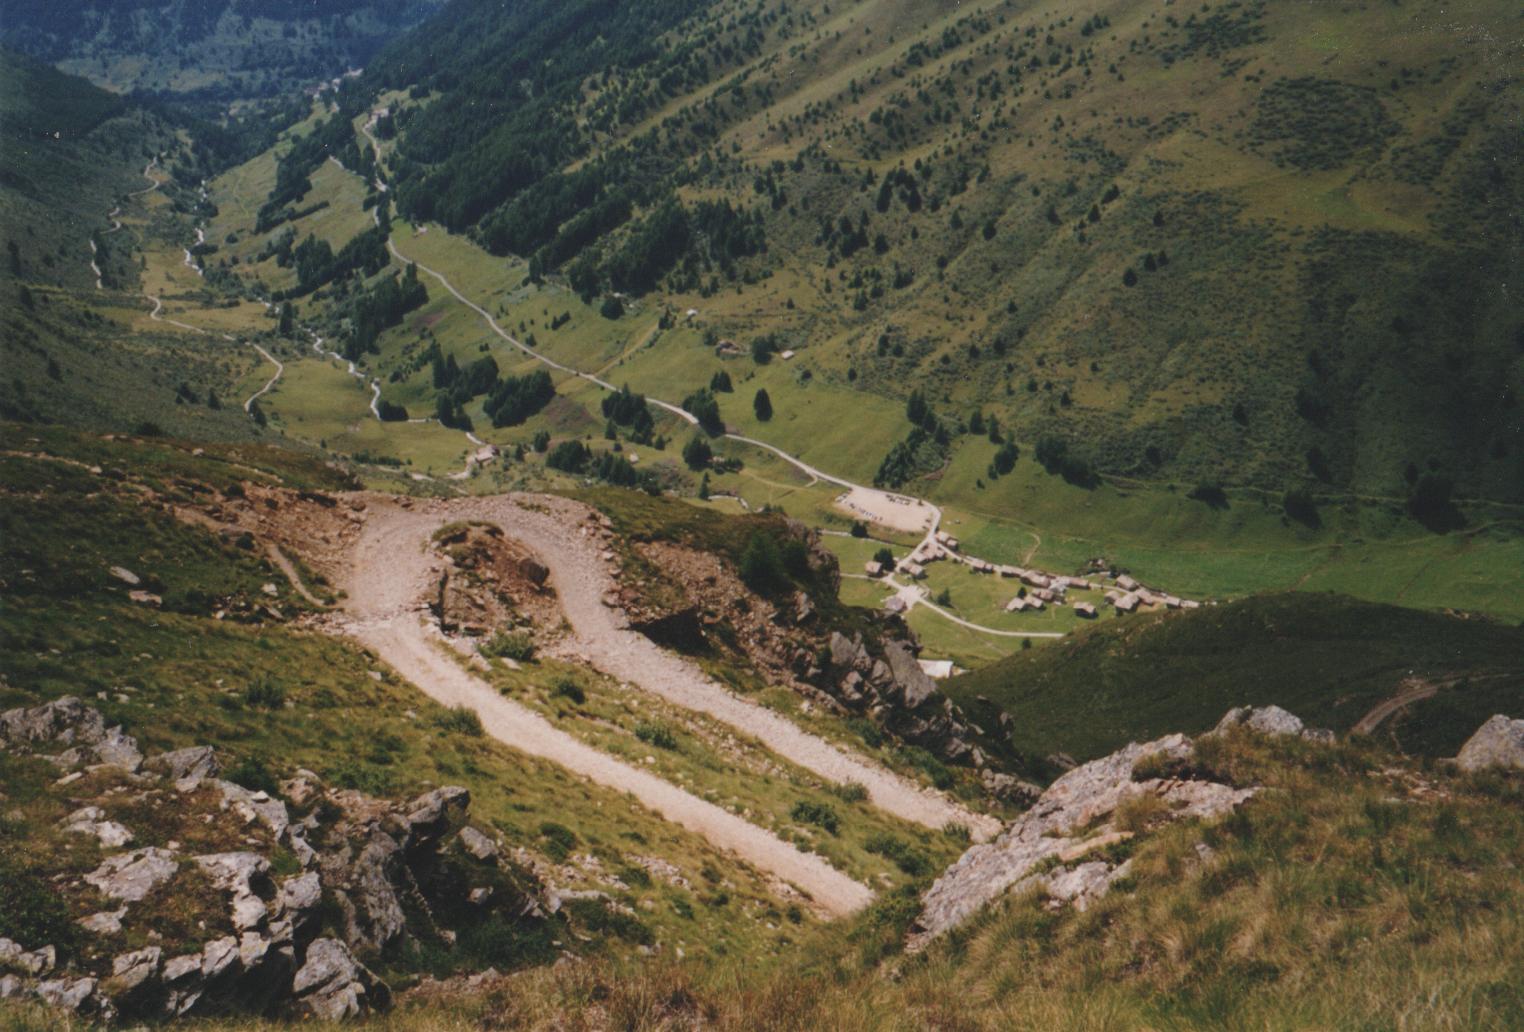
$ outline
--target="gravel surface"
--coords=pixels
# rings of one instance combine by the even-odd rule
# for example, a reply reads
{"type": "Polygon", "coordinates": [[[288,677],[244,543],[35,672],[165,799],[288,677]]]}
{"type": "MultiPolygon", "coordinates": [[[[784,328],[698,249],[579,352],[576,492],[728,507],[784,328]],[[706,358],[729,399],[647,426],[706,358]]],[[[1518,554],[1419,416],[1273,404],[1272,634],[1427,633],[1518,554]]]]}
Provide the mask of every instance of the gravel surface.
{"type": "MultiPolygon", "coordinates": [[[[416,506],[411,510],[373,501],[366,528],[355,548],[346,585],[349,598],[344,629],[375,651],[405,677],[442,705],[471,707],[481,718],[485,731],[507,745],[555,763],[603,785],[627,793],[652,810],[803,892],[823,911],[834,916],[849,914],[871,902],[872,891],[812,854],[805,853],[768,832],[649,773],[594,749],[552,725],[538,714],[501,696],[492,686],[461,667],[436,629],[421,617],[422,601],[437,578],[439,566],[426,547],[433,530],[453,520],[497,515],[515,537],[520,519],[530,515],[506,500],[416,506]]],[[[563,562],[547,563],[563,596],[580,594],[565,587],[578,577],[563,562]]],[[[563,524],[555,534],[564,545],[577,542],[573,529],[563,524]]],[[[534,521],[541,533],[553,532],[554,520],[534,521]]],[[[549,560],[548,550],[534,549],[549,560]]]]}

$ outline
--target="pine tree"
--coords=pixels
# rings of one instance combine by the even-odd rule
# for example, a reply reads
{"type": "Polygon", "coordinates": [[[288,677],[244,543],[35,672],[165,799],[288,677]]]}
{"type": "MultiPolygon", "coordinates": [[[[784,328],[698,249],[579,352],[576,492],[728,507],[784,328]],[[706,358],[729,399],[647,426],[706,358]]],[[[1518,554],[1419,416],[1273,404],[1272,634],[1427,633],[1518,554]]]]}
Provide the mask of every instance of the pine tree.
{"type": "Polygon", "coordinates": [[[713,457],[712,449],[705,437],[700,434],[695,434],[684,448],[682,454],[685,464],[691,469],[696,471],[703,469],[708,466],[713,457]]]}
{"type": "Polygon", "coordinates": [[[754,398],[754,410],[756,417],[759,421],[768,421],[772,418],[773,410],[769,395],[765,389],[759,389],[754,398]]]}

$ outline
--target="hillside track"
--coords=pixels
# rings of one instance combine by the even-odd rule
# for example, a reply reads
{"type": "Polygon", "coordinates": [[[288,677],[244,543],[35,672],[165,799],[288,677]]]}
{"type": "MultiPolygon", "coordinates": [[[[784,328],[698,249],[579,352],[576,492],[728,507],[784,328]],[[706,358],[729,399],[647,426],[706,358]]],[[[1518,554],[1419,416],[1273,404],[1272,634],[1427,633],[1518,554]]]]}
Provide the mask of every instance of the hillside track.
{"type": "MultiPolygon", "coordinates": [[[[452,521],[477,520],[494,524],[532,551],[546,567],[573,635],[559,650],[607,675],[685,708],[711,716],[752,737],[778,755],[832,782],[863,784],[873,805],[902,819],[938,830],[951,823],[965,825],[978,840],[999,832],[1000,823],[810,733],[771,710],[733,694],[687,662],[626,627],[623,614],[604,603],[615,584],[600,542],[583,530],[590,511],[580,504],[550,496],[494,496],[422,503],[410,511],[377,503],[366,523],[393,542],[384,559],[364,550],[350,559],[351,577],[363,582],[349,592],[352,599],[383,597],[394,600],[429,563],[425,550],[430,532],[452,521]],[[387,582],[380,591],[373,580],[387,582]],[[407,529],[389,531],[394,524],[407,529]],[[391,583],[400,576],[406,584],[391,583]]],[[[425,586],[412,582],[411,603],[422,597],[425,586]]],[[[375,614],[357,610],[362,619],[375,614]]]]}
{"type": "MultiPolygon", "coordinates": [[[[468,707],[478,714],[487,733],[508,746],[559,765],[594,782],[629,795],[658,814],[805,893],[826,914],[839,918],[863,908],[874,898],[867,887],[775,835],[644,770],[607,755],[564,732],[533,711],[502,696],[492,685],[462,667],[437,629],[421,618],[422,600],[437,581],[439,562],[426,550],[432,533],[444,524],[466,516],[494,516],[516,533],[534,515],[505,499],[468,509],[454,504],[422,505],[406,509],[385,499],[370,499],[366,528],[351,553],[345,586],[348,596],[342,630],[370,648],[427,695],[444,705],[468,707]]],[[[579,599],[579,578],[558,550],[552,550],[552,576],[564,598],[579,599]]],[[[566,527],[535,527],[534,539],[549,531],[567,540],[566,527]]]]}

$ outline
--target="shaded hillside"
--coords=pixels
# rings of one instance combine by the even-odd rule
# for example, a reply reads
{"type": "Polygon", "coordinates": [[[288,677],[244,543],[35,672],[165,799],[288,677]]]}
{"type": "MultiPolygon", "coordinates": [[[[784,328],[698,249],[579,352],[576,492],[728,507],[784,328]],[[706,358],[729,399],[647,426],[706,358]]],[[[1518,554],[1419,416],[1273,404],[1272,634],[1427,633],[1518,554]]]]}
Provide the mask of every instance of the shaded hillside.
{"type": "Polygon", "coordinates": [[[230,97],[269,94],[333,76],[365,62],[384,41],[433,12],[443,0],[410,0],[378,3],[373,0],[324,0],[323,4],[293,0],[75,0],[59,4],[38,0],[17,0],[7,5],[0,41],[117,90],[230,97]]]}
{"type": "MultiPolygon", "coordinates": [[[[841,6],[675,2],[652,6],[460,3],[387,49],[368,69],[363,92],[412,89],[380,128],[397,142],[392,162],[399,213],[470,231],[489,249],[532,259],[531,274],[559,275],[582,294],[655,291],[706,310],[719,337],[772,338],[799,351],[824,381],[901,399],[918,386],[952,429],[991,412],[1026,445],[1051,436],[1100,473],[1406,496],[1426,471],[1451,481],[1457,493],[1508,501],[1524,497],[1520,454],[1521,328],[1504,290],[1521,269],[1517,95],[1488,36],[1460,37],[1414,9],[1222,3],[1187,12],[1140,0],[1095,7],[864,3],[841,6]]],[[[1491,0],[1472,0],[1456,17],[1469,24],[1502,25],[1512,15],[1491,0]]],[[[939,459],[933,448],[920,461],[886,466],[890,481],[919,477],[939,459]]],[[[884,454],[912,428],[876,426],[884,454]]]]}
{"type": "Polygon", "coordinates": [[[161,119],[77,77],[66,75],[17,53],[0,49],[0,226],[9,250],[14,249],[0,275],[48,285],[89,286],[89,234],[109,227],[106,215],[122,194],[146,185],[140,172],[162,148],[172,143],[171,129],[161,119]]]}
{"type": "Polygon", "coordinates": [[[1335,595],[1290,593],[1258,596],[1215,607],[1106,622],[1049,647],[1019,652],[986,668],[947,682],[947,693],[987,727],[999,724],[1001,711],[1010,715],[1010,738],[1016,750],[1035,757],[1062,750],[1083,762],[1127,743],[1175,730],[1193,733],[1211,728],[1226,710],[1237,705],[1281,705],[1315,726],[1346,732],[1378,703],[1417,686],[1436,685],[1437,695],[1393,716],[1376,729],[1378,736],[1407,751],[1430,756],[1450,755],[1492,713],[1514,709],[1524,694],[1524,630],[1493,623],[1366,603],[1335,595]]]}
{"type": "MultiPolygon", "coordinates": [[[[182,153],[172,125],[156,113],[13,52],[0,50],[0,237],[6,250],[0,264],[0,351],[0,417],[38,423],[64,422],[110,430],[159,429],[211,438],[246,437],[254,430],[228,391],[243,374],[247,359],[173,334],[131,332],[128,323],[139,296],[144,228],[139,214],[148,198],[144,169],[159,158],[182,153]]],[[[155,191],[155,200],[183,212],[195,197],[170,184],[155,191]]]]}

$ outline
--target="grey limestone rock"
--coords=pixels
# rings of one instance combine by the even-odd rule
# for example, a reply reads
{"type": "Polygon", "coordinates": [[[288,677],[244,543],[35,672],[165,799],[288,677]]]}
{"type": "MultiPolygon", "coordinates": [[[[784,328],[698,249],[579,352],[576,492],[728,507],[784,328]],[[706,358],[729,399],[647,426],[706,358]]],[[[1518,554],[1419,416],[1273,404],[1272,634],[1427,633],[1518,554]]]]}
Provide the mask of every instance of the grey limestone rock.
{"type": "Polygon", "coordinates": [[[1524,719],[1513,719],[1499,713],[1490,718],[1465,742],[1456,757],[1456,765],[1463,771],[1473,772],[1490,769],[1524,769],[1524,719]]]}
{"type": "Polygon", "coordinates": [[[128,902],[140,901],[156,888],[173,878],[179,866],[174,854],[159,847],[148,847],[127,853],[119,854],[106,858],[94,872],[85,876],[85,881],[109,897],[128,902]]]}

